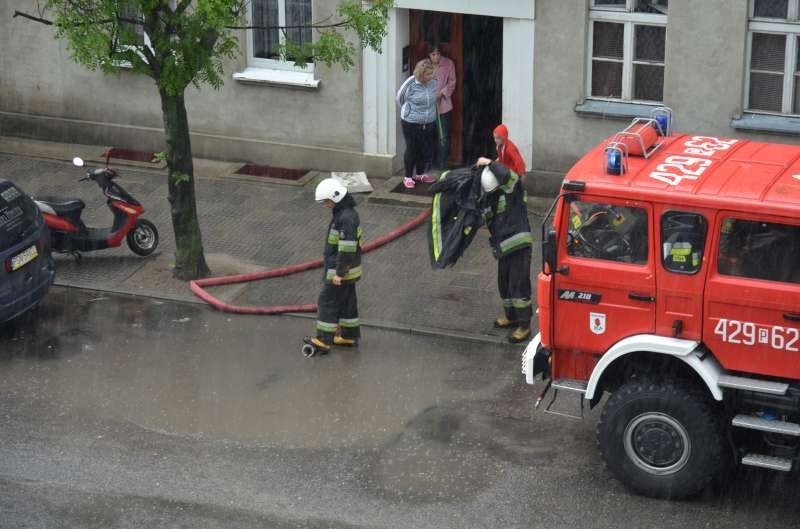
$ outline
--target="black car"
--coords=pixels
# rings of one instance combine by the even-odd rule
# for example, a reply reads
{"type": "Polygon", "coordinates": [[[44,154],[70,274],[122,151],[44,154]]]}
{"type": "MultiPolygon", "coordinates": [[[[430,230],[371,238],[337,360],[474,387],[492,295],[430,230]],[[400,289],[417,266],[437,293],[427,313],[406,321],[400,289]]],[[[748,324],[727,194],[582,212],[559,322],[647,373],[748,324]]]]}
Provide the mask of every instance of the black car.
{"type": "Polygon", "coordinates": [[[0,323],[9,321],[37,306],[49,290],[55,275],[54,265],[50,250],[50,234],[40,211],[31,198],[12,182],[0,177],[0,323]]]}

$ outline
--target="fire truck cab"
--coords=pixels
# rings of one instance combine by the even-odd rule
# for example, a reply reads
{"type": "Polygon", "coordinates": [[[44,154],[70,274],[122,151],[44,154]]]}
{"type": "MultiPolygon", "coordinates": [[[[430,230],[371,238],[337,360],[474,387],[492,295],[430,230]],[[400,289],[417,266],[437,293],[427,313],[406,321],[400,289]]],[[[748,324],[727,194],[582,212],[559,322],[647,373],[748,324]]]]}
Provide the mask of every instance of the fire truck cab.
{"type": "Polygon", "coordinates": [[[547,411],[560,413],[553,404],[561,391],[580,395],[580,418],[586,401],[593,408],[609,393],[598,423],[598,444],[607,467],[626,487],[652,497],[678,498],[697,493],[735,463],[788,472],[800,468],[800,147],[727,138],[670,133],[671,110],[662,108],[647,119],[636,119],[629,127],[590,151],[566,175],[561,191],[542,225],[543,261],[537,287],[539,332],[523,353],[522,370],[529,385],[540,373],[546,385],[536,404],[552,391],[547,411]]]}

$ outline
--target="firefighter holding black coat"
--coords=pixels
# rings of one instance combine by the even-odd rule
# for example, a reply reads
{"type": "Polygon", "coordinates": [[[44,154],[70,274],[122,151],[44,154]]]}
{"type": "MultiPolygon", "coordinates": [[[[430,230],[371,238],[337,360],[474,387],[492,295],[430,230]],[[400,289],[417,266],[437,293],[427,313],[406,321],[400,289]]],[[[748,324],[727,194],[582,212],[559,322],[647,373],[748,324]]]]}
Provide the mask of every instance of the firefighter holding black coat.
{"type": "Polygon", "coordinates": [[[316,327],[316,337],[303,339],[309,348],[304,347],[303,351],[306,356],[312,356],[318,352],[324,354],[328,352],[332,344],[347,346],[355,346],[360,336],[360,326],[355,283],[362,275],[361,258],[363,237],[358,214],[355,209],[355,201],[343,184],[331,177],[319,182],[315,192],[315,200],[331,209],[333,213],[328,229],[324,253],[324,263],[325,271],[323,288],[320,294],[318,304],[318,317],[316,327]]]}
{"type": "Polygon", "coordinates": [[[518,174],[498,161],[482,157],[477,160],[477,165],[484,168],[481,174],[481,186],[484,193],[482,200],[482,208],[484,220],[490,232],[490,242],[494,255],[498,260],[498,286],[504,309],[504,315],[495,319],[494,326],[498,328],[514,328],[507,338],[512,343],[521,343],[531,336],[530,326],[532,314],[530,270],[533,240],[527,210],[525,193],[518,174]]]}

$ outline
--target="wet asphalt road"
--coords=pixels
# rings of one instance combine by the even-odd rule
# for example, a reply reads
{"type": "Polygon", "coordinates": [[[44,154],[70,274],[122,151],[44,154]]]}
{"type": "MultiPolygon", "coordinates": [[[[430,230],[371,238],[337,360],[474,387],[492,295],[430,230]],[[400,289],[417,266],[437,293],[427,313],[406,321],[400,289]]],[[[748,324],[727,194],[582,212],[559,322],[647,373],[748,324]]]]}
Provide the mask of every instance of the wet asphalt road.
{"type": "Polygon", "coordinates": [[[359,350],[339,350],[325,358],[303,359],[298,340],[312,328],[312,321],[303,318],[230,316],[201,307],[67,289],[54,289],[35,319],[0,330],[0,528],[339,528],[362,527],[413,528],[696,528],[795,528],[800,514],[800,486],[796,477],[751,470],[738,472],[731,486],[685,502],[656,501],[631,495],[604,470],[593,441],[597,409],[582,422],[531,412],[531,391],[520,378],[518,348],[367,329],[359,350]]]}

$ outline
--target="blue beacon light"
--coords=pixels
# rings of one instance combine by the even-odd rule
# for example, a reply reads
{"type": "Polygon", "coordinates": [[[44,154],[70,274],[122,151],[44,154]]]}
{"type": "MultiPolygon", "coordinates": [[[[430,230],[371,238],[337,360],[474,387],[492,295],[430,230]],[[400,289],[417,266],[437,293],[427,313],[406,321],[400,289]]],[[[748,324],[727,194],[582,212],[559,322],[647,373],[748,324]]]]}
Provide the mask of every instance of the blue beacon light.
{"type": "Polygon", "coordinates": [[[607,173],[617,175],[621,174],[622,157],[622,153],[619,149],[611,148],[606,151],[607,173]]]}
{"type": "Polygon", "coordinates": [[[669,128],[669,120],[670,118],[668,114],[664,113],[665,114],[658,114],[654,117],[658,125],[658,130],[660,135],[666,135],[669,128]]]}

